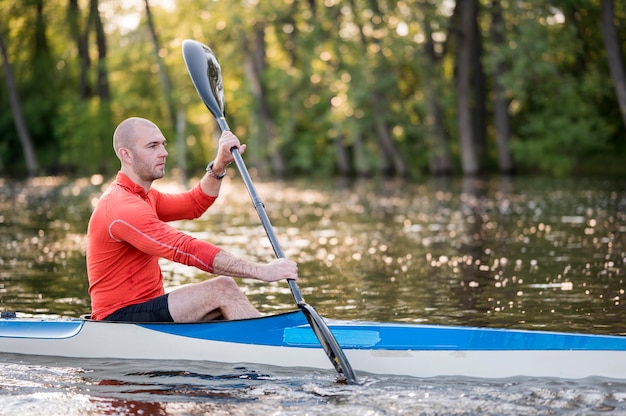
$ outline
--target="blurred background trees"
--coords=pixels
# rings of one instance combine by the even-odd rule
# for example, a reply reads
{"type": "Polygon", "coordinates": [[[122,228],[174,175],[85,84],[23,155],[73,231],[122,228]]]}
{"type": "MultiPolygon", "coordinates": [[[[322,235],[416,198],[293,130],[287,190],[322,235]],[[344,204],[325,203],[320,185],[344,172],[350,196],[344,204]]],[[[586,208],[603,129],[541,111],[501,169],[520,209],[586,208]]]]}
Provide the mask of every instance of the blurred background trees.
{"type": "Polygon", "coordinates": [[[242,1],[184,0],[31,0],[20,2],[0,0],[0,46],[2,57],[0,92],[0,174],[14,176],[41,174],[112,175],[119,168],[110,144],[116,123],[129,116],[143,116],[157,122],[170,142],[170,166],[195,173],[213,157],[216,126],[194,91],[179,50],[185,37],[201,41],[215,50],[223,69],[228,123],[248,146],[247,163],[262,174],[285,175],[472,175],[513,172],[552,175],[626,173],[626,84],[623,55],[626,48],[626,0],[507,1],[503,0],[246,0],[242,1]]]}

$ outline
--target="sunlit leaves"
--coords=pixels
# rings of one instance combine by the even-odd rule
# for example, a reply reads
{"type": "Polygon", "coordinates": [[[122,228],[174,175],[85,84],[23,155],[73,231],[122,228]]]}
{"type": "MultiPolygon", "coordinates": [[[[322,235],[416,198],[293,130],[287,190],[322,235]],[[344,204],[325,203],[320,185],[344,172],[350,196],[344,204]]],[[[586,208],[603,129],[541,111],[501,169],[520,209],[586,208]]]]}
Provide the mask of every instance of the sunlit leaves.
{"type": "MultiPolygon", "coordinates": [[[[186,141],[202,146],[189,153],[198,168],[213,154],[215,124],[197,96],[185,70],[180,51],[182,40],[190,37],[212,46],[222,64],[229,122],[260,158],[281,151],[290,171],[335,173],[337,145],[346,150],[350,159],[364,159],[367,172],[381,165],[380,132],[372,125],[378,116],[415,174],[426,169],[435,126],[450,136],[450,151],[457,159],[457,107],[454,83],[458,67],[454,57],[457,44],[456,2],[445,0],[405,0],[397,1],[337,0],[316,1],[284,0],[259,1],[149,0],[162,48],[158,53],[170,72],[175,103],[187,120],[186,141]],[[244,42],[251,42],[261,25],[264,45],[263,91],[277,135],[272,146],[263,146],[256,98],[244,69],[245,57],[244,42]],[[442,114],[437,115],[428,100],[436,96],[442,114]],[[375,108],[373,96],[385,101],[382,110],[375,108]]],[[[567,174],[582,156],[594,152],[601,156],[621,154],[623,128],[608,74],[598,19],[598,2],[502,1],[505,43],[495,48],[489,36],[491,1],[480,1],[479,18],[483,51],[481,59],[490,78],[497,62],[505,62],[504,86],[509,108],[515,153],[523,169],[567,174]],[[566,145],[576,149],[563,156],[556,150],[566,145]]],[[[81,129],[72,134],[72,125],[89,125],[99,103],[89,102],[84,121],[71,120],[62,128],[68,113],[80,118],[82,106],[72,99],[80,82],[80,57],[72,34],[76,28],[67,24],[68,3],[53,0],[42,2],[43,31],[36,31],[36,2],[1,2],[0,13],[7,18],[1,28],[8,40],[9,58],[14,67],[27,119],[47,168],[92,170],[98,163],[74,158],[72,152],[62,155],[56,152],[79,143],[84,147],[91,143],[81,129]],[[34,47],[44,39],[48,47],[48,59],[34,47]],[[57,159],[68,161],[69,166],[53,166],[57,159]]],[[[112,94],[112,120],[101,122],[112,124],[126,116],[139,114],[155,120],[171,136],[158,77],[158,68],[145,23],[144,1],[98,0],[107,33],[107,66],[112,94]]],[[[5,132],[0,148],[1,165],[11,169],[20,151],[7,99],[1,102],[0,128],[5,132]]],[[[86,29],[88,0],[79,0],[78,29],[86,29]]],[[[487,117],[489,158],[495,154],[493,122],[487,117]]],[[[624,20],[623,0],[614,3],[617,25],[624,20]]],[[[92,34],[87,53],[94,63],[98,52],[92,34]]],[[[487,111],[492,111],[491,95],[487,95],[487,111]]],[[[94,83],[95,73],[89,73],[87,82],[94,83]]]]}

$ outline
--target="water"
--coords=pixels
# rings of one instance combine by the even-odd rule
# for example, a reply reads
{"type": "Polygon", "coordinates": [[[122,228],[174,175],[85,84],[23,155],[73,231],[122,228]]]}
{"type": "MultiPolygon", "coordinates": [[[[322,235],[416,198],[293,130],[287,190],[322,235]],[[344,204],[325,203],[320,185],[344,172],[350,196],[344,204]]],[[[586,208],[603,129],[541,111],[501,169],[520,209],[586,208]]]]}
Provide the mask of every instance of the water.
{"type": "Polygon", "coordinates": [[[247,415],[252,414],[275,415],[495,415],[555,415],[623,414],[626,410],[626,383],[605,380],[572,381],[519,378],[503,380],[484,380],[449,378],[420,379],[397,377],[362,377],[360,386],[336,385],[333,374],[310,372],[305,377],[293,371],[273,368],[228,368],[206,363],[77,361],[34,358],[23,359],[12,356],[3,358],[2,385],[0,389],[0,415],[40,415],[44,411],[51,415],[76,415],[95,414],[118,415],[247,415]]]}
{"type": "MultiPolygon", "coordinates": [[[[286,255],[299,262],[302,294],[322,315],[334,318],[573,331],[604,334],[626,334],[624,303],[626,244],[626,187],[623,181],[600,179],[564,180],[525,178],[497,179],[483,181],[459,180],[319,182],[297,181],[256,184],[286,255]]],[[[292,369],[230,367],[198,362],[140,362],[55,359],[6,355],[0,357],[0,415],[54,414],[299,414],[392,415],[572,414],[626,413],[626,383],[599,379],[574,381],[543,379],[474,380],[453,378],[418,379],[397,377],[362,377],[359,387],[336,384],[333,372],[312,372],[292,369]]],[[[76,180],[46,178],[23,182],[0,182],[0,310],[14,310],[25,316],[78,316],[89,311],[84,261],[85,229],[93,204],[103,189],[99,177],[76,180]]],[[[222,197],[200,220],[175,222],[175,227],[218,244],[237,255],[262,262],[272,258],[272,251],[244,187],[237,176],[225,181],[222,197]]],[[[241,286],[264,314],[294,309],[287,285],[240,281],[241,286]]],[[[167,287],[171,288],[207,277],[199,271],[162,261],[167,287]]],[[[162,183],[162,189],[177,189],[176,183],[162,183]]]]}

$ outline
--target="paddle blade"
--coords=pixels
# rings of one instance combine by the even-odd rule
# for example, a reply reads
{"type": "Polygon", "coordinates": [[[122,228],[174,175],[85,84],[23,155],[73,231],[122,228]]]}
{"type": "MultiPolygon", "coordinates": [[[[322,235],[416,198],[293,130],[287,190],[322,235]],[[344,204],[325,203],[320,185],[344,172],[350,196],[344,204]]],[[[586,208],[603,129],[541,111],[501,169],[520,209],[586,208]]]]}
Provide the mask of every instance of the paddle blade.
{"type": "Polygon", "coordinates": [[[206,106],[216,119],[222,131],[230,130],[224,116],[224,91],[222,79],[221,68],[215,55],[209,47],[195,40],[187,39],[183,41],[182,48],[183,57],[189,74],[194,85],[199,95],[206,106]]]}
{"type": "Polygon", "coordinates": [[[348,384],[358,384],[357,378],[343,351],[336,340],[336,339],[323,319],[315,310],[313,307],[304,302],[298,304],[299,308],[305,315],[311,327],[319,341],[323,349],[338,373],[342,375],[348,384]]]}

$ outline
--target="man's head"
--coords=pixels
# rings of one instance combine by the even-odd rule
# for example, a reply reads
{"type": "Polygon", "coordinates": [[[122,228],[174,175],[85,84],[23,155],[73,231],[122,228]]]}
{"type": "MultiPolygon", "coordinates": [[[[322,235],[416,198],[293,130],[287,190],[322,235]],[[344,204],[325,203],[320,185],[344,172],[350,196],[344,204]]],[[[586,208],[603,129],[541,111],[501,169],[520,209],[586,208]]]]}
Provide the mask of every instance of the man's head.
{"type": "Polygon", "coordinates": [[[166,158],[169,154],[165,148],[166,140],[158,127],[150,121],[144,118],[132,117],[121,122],[116,129],[113,136],[113,147],[121,163],[121,171],[131,178],[132,180],[148,189],[153,180],[163,177],[166,158]]]}

